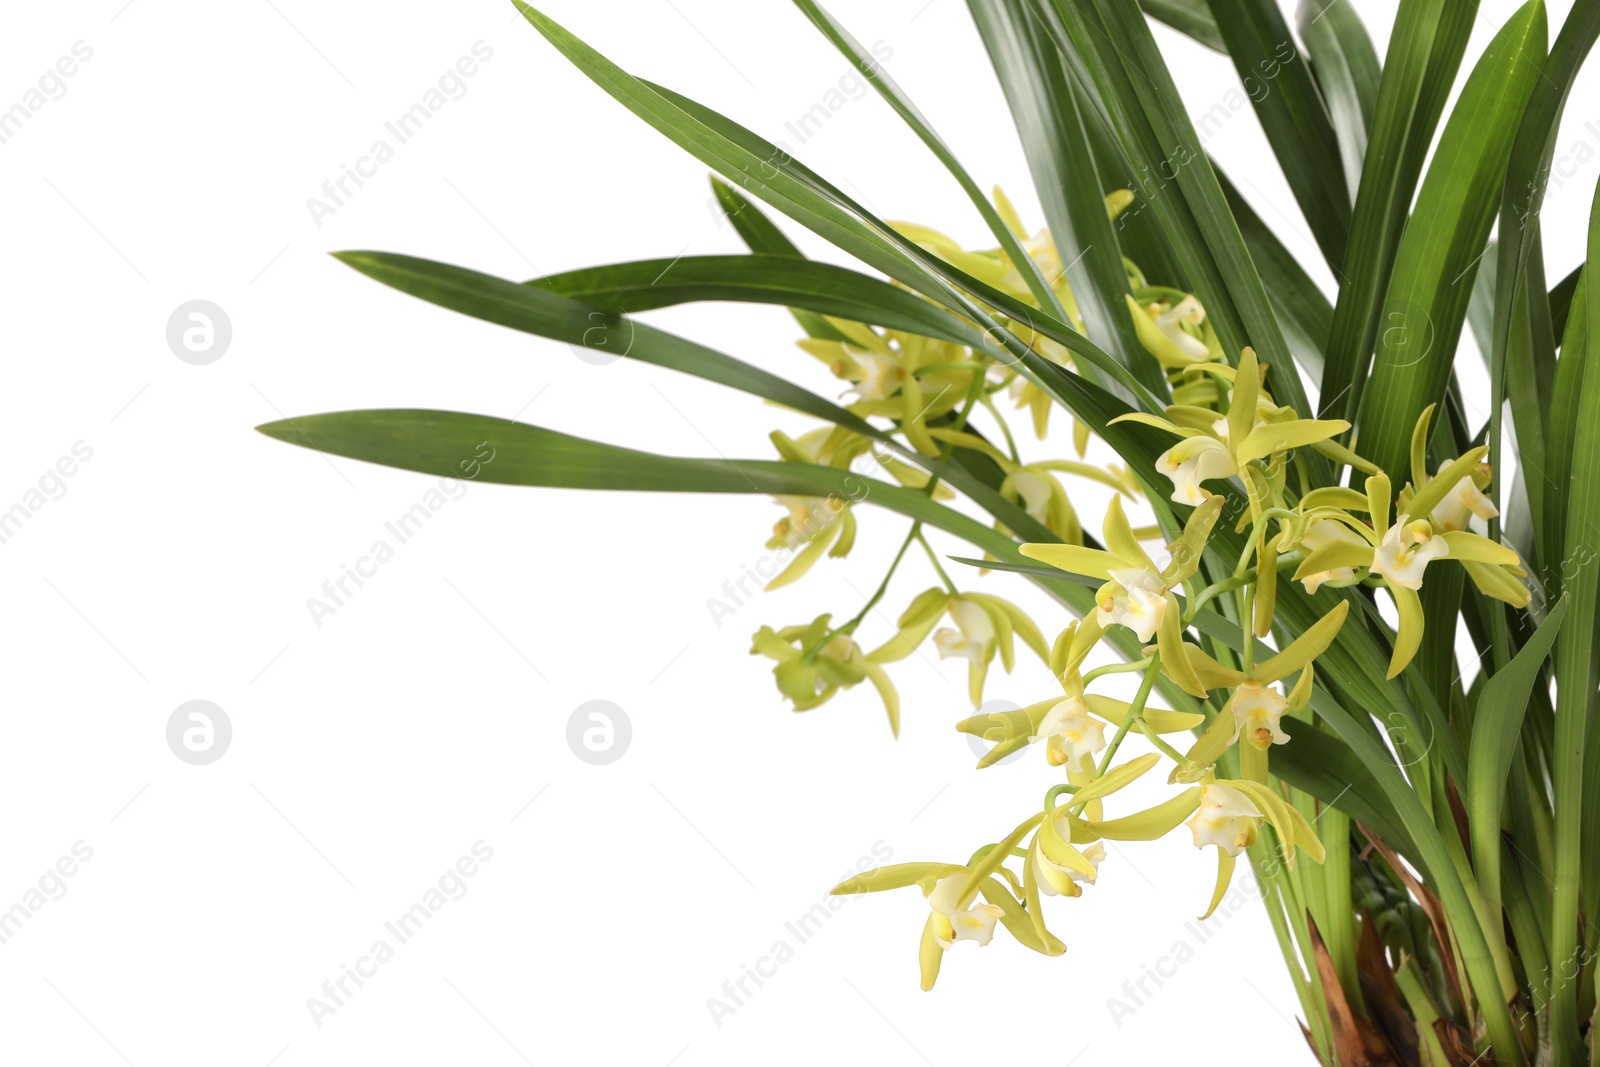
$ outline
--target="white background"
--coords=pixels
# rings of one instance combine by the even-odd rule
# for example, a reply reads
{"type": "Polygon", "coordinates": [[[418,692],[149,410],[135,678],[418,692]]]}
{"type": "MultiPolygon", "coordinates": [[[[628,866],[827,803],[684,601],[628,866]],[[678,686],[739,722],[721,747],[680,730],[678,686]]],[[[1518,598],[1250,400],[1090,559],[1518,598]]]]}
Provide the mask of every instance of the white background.
{"type": "MultiPolygon", "coordinates": [[[[775,511],[764,499],[589,495],[467,484],[336,613],[315,623],[307,605],[436,482],[286,447],[251,430],[279,416],[366,407],[424,406],[492,414],[678,455],[770,456],[765,432],[805,421],[695,381],[627,363],[591,367],[563,346],[460,318],[367,282],[323,253],[351,247],[405,251],[519,278],[606,261],[742,250],[709,210],[704,168],[624,112],[499,2],[316,5],[300,0],[93,0],[17,7],[0,45],[0,107],[10,107],[79,40],[94,54],[0,151],[7,363],[0,510],[20,502],[78,441],[94,452],[0,550],[8,686],[1,786],[0,910],[20,901],[77,841],[94,853],[0,950],[0,1060],[25,1064],[637,1063],[965,1063],[1001,1052],[1033,1063],[1306,1062],[1295,999],[1260,907],[1247,901],[1194,933],[1214,869],[1183,834],[1111,855],[1094,890],[1050,909],[1069,954],[1048,961],[1007,939],[950,953],[936,992],[918,991],[915,957],[925,906],[913,891],[849,900],[803,945],[787,928],[865,855],[960,861],[1033,810],[1055,776],[1037,755],[981,773],[951,722],[968,713],[962,668],[917,655],[897,667],[906,724],[897,744],[865,686],[802,718],[787,713],[747,639],[757,626],[854,613],[904,532],[899,519],[868,512],[856,554],[715,624],[706,603],[759,558],[775,511]],[[306,205],[481,40],[494,54],[415,138],[319,227],[306,205]],[[319,1027],[306,1003],[359,958],[478,841],[494,851],[465,888],[319,1027]],[[201,368],[176,360],[164,337],[172,310],[197,297],[225,308],[235,336],[223,359],[201,368]],[[181,763],[166,746],[167,717],[189,699],[214,700],[232,719],[232,747],[209,767],[181,763]],[[613,700],[632,719],[632,747],[609,767],[580,763],[565,743],[568,716],[590,699],[613,700]],[[718,1025],[706,1003],[783,940],[795,954],[718,1025]],[[1115,1020],[1106,1001],[1185,944],[1185,963],[1130,1016],[1115,1020]]],[[[629,69],[699,98],[778,141],[888,217],[928,222],[980,247],[987,238],[957,189],[875,96],[850,101],[803,147],[785,129],[848,75],[848,65],[781,0],[550,0],[548,12],[629,69]]],[[[1038,224],[1020,151],[964,5],[955,0],[840,0],[833,7],[860,39],[893,48],[888,67],[983,182],[1001,182],[1038,224]]],[[[653,320],[833,394],[840,385],[793,347],[794,325],[776,309],[701,305],[653,320]]],[[[1586,78],[1569,108],[1546,212],[1552,282],[1577,264],[1600,136],[1595,81],[1586,78]]],[[[1207,143],[1309,265],[1319,261],[1247,109],[1207,143]]],[[[1207,108],[1237,83],[1226,61],[1160,30],[1190,105],[1207,108]]],[[[1050,694],[1048,671],[1024,656],[1014,676],[994,675],[988,695],[1026,704],[1050,694]]],[[[892,618],[932,577],[913,559],[882,606],[892,618]]],[[[983,586],[1033,607],[1052,634],[1066,620],[1000,575],[983,586]]],[[[1469,63],[1514,6],[1485,1],[1469,63]]],[[[1382,53],[1395,5],[1358,3],[1382,53]]],[[[890,632],[878,615],[862,631],[869,646],[890,632]]],[[[1066,454],[1062,435],[1032,457],[1066,454]]]]}

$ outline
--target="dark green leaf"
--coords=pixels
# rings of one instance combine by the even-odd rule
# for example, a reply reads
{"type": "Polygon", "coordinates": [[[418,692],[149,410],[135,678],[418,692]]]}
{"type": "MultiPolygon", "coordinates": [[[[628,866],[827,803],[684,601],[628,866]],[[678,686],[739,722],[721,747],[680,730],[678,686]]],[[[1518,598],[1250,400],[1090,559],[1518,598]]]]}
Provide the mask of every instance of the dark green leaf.
{"type": "Polygon", "coordinates": [[[1565,596],[1556,603],[1539,629],[1506,666],[1490,678],[1477,702],[1477,713],[1472,729],[1466,798],[1473,853],[1480,892],[1494,905],[1502,899],[1499,859],[1500,814],[1506,785],[1532,691],[1561,628],[1568,602],[1565,596]]]}
{"type": "MultiPolygon", "coordinates": [[[[1274,378],[1275,399],[1302,412],[1310,410],[1298,376],[1290,372],[1292,357],[1261,280],[1197,135],[1145,22],[1136,7],[1113,0],[1034,0],[1043,24],[1059,47],[1083,61],[1128,157],[1140,173],[1133,190],[1160,215],[1176,253],[1191,279],[1223,346],[1231,358],[1249,344],[1264,362],[1285,369],[1274,378]]],[[[1326,471],[1319,456],[1307,460],[1314,472],[1326,471]]]]}
{"type": "Polygon", "coordinates": [[[638,261],[593,267],[535,279],[527,284],[610,312],[633,313],[698,301],[732,301],[786,306],[967,345],[983,345],[984,339],[971,325],[907,290],[840,266],[780,255],[729,255],[638,261]]]}
{"type": "Polygon", "coordinates": [[[1552,331],[1555,338],[1561,338],[1565,332],[1569,314],[1574,308],[1574,300],[1582,270],[1582,265],[1574,269],[1550,290],[1549,297],[1552,331]]]}
{"type": "MultiPolygon", "coordinates": [[[[1566,352],[1562,361],[1581,355],[1584,365],[1574,431],[1563,566],[1571,569],[1562,586],[1572,605],[1559,636],[1557,650],[1555,734],[1552,757],[1555,864],[1550,921],[1552,960],[1572,959],[1580,944],[1579,915],[1580,890],[1585,879],[1582,849],[1585,800],[1585,752],[1600,682],[1600,651],[1596,648],[1597,608],[1600,604],[1600,329],[1600,285],[1586,285],[1586,342],[1581,352],[1566,352]]],[[[1582,1050],[1575,983],[1565,981],[1552,992],[1550,1017],[1551,1037],[1557,1063],[1582,1050]]],[[[1600,269],[1600,192],[1598,188],[1589,219],[1587,273],[1600,269]]]]}
{"type": "Polygon", "coordinates": [[[1530,0],[1496,35],[1473,70],[1443,132],[1394,263],[1369,389],[1363,393],[1357,426],[1362,453],[1390,474],[1396,485],[1404,483],[1412,428],[1426,407],[1443,402],[1477,267],[1486,249],[1516,128],[1538,74],[1547,39],[1543,0],[1530,0]]]}
{"type": "MultiPolygon", "coordinates": [[[[1587,307],[1587,273],[1580,270],[1570,313],[1566,320],[1546,432],[1547,474],[1556,488],[1570,485],[1574,460],[1573,450],[1585,375],[1588,322],[1587,307]]],[[[1568,492],[1551,491],[1544,494],[1546,528],[1553,538],[1559,530],[1560,544],[1565,545],[1568,492]]],[[[1542,573],[1547,587],[1558,587],[1575,562],[1551,553],[1542,573]]]]}
{"type": "MultiPolygon", "coordinates": [[[[1552,383],[1556,330],[1552,321],[1554,310],[1545,293],[1540,219],[1561,119],[1577,74],[1600,33],[1600,0],[1577,0],[1558,34],[1533,90],[1514,142],[1501,199],[1500,255],[1495,304],[1494,336],[1491,348],[1490,458],[1497,470],[1501,467],[1502,409],[1509,393],[1515,390],[1513,416],[1516,432],[1523,437],[1542,435],[1541,408],[1528,411],[1527,384],[1552,383]]],[[[1539,502],[1566,488],[1548,477],[1547,464],[1539,463],[1526,477],[1535,520],[1555,509],[1539,502]]],[[[1537,542],[1540,559],[1548,566],[1562,559],[1566,533],[1562,525],[1540,529],[1537,542]]],[[[1497,485],[1490,490],[1498,501],[1497,485]]]]}
{"type": "MultiPolygon", "coordinates": [[[[861,418],[785,379],[689,340],[534,286],[522,285],[462,268],[412,257],[370,252],[341,253],[338,258],[363,273],[412,296],[467,315],[513,329],[654,364],[721,384],[857,432],[881,443],[971,496],[1018,534],[1040,540],[1057,539],[1019,507],[1000,498],[997,492],[957,466],[939,464],[899,444],[861,418]]],[[[1104,396],[1084,384],[1084,404],[1104,396]]],[[[1067,372],[1042,359],[1039,363],[1064,376],[1067,372]]]]}
{"type": "Polygon", "coordinates": [[[1379,313],[1423,163],[1470,35],[1474,10],[1465,4],[1440,0],[1402,0],[1389,44],[1352,221],[1350,244],[1340,276],[1340,289],[1327,349],[1327,366],[1320,385],[1319,408],[1321,418],[1350,418],[1357,410],[1380,325],[1379,313]]]}
{"type": "Polygon", "coordinates": [[[1340,144],[1322,98],[1276,0],[1208,0],[1238,73],[1292,192],[1325,258],[1337,270],[1342,264],[1350,227],[1351,197],[1342,166],[1340,144]]]}
{"type": "Polygon", "coordinates": [[[1348,188],[1353,195],[1358,186],[1377,100],[1382,69],[1375,50],[1354,5],[1342,0],[1301,0],[1297,10],[1297,24],[1311,59],[1313,71],[1338,140],[1348,188]]]}
{"type": "Polygon", "coordinates": [[[1064,310],[1053,291],[1050,280],[1045,279],[1031,257],[1026,254],[991,202],[917,108],[883,68],[877,57],[864,47],[815,0],[792,0],[812,22],[856,67],[953,176],[974,205],[1040,305],[1060,317],[1064,317],[1064,310]]]}
{"type": "Polygon", "coordinates": [[[1219,29],[1215,18],[1204,0],[1139,0],[1140,6],[1148,16],[1157,20],[1208,48],[1223,54],[1227,54],[1227,46],[1219,29]]]}
{"type": "MultiPolygon", "coordinates": [[[[710,181],[721,210],[749,249],[756,254],[804,258],[800,251],[765,214],[713,174],[710,181]]],[[[835,341],[846,341],[847,337],[815,313],[792,307],[790,312],[804,331],[812,338],[835,341]]]]}
{"type": "Polygon", "coordinates": [[[1312,381],[1321,381],[1326,346],[1333,315],[1333,306],[1298,261],[1237,190],[1225,173],[1219,167],[1217,176],[1250,254],[1262,277],[1272,279],[1267,292],[1294,358],[1312,381]]]}
{"type": "Polygon", "coordinates": [[[1116,232],[1108,213],[1085,121],[1091,121],[1059,53],[1030,14],[1027,0],[969,0],[968,4],[1008,102],[1055,245],[1089,336],[1155,391],[1164,392],[1166,385],[1160,368],[1139,343],[1127,304],[1130,287],[1116,232]]]}

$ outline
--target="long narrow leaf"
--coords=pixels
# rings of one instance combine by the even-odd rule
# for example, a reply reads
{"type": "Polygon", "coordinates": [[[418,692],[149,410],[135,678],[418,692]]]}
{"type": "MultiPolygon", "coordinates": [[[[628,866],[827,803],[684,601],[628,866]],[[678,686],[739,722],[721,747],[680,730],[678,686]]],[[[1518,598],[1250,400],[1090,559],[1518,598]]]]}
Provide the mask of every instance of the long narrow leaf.
{"type": "MultiPolygon", "coordinates": [[[[606,351],[692,375],[733,388],[860,433],[883,444],[976,499],[1014,531],[1031,539],[1056,540],[1055,536],[1012,503],[959,467],[933,462],[893,440],[865,420],[783,378],[676,335],[533,286],[519,284],[462,268],[407,256],[370,252],[340,253],[339,258],[362,273],[415,297],[495,324],[576,345],[596,346],[597,335],[605,341],[606,351]]],[[[1045,365],[1062,374],[1067,373],[1046,360],[1045,365]]]]}
{"type": "MultiPolygon", "coordinates": [[[[1551,358],[1556,331],[1553,324],[1545,330],[1540,220],[1560,123],[1578,72],[1600,33],[1600,0],[1577,0],[1556,38],[1532,94],[1513,145],[1501,200],[1500,250],[1491,363],[1490,429],[1491,463],[1499,470],[1503,445],[1502,412],[1512,378],[1524,382],[1541,380],[1551,358]]],[[[1545,526],[1538,537],[1538,554],[1547,566],[1561,560],[1566,528],[1545,526]]],[[[1553,493],[1563,493],[1566,487],[1549,479],[1546,470],[1529,470],[1525,479],[1537,479],[1553,493]]],[[[1516,412],[1517,429],[1525,435],[1540,433],[1527,414],[1516,412]]],[[[1530,492],[1531,501],[1549,495],[1536,486],[1530,492]]],[[[1499,499],[1497,485],[1490,490],[1499,499]]]]}
{"type": "Polygon", "coordinates": [[[932,303],[901,288],[841,266],[780,255],[731,255],[636,261],[586,268],[535,279],[526,284],[615,313],[633,313],[700,301],[750,302],[806,309],[816,313],[890,328],[961,344],[982,346],[986,339],[974,327],[932,303]]]}
{"type": "MultiPolygon", "coordinates": [[[[1600,599],[1600,534],[1600,407],[1600,330],[1590,328],[1582,351],[1565,353],[1563,360],[1580,356],[1585,364],[1573,440],[1574,461],[1569,486],[1564,560],[1580,561],[1563,585],[1572,605],[1557,642],[1557,697],[1552,775],[1555,824],[1555,863],[1550,922],[1550,960],[1574,959],[1579,943],[1579,904],[1583,878],[1583,836],[1585,751],[1600,679],[1600,657],[1596,650],[1597,603],[1600,599]]],[[[1576,982],[1560,982],[1552,992],[1550,1019],[1552,1044],[1559,1063],[1580,1050],[1576,982]]],[[[1590,217],[1586,271],[1592,279],[1600,268],[1600,191],[1598,187],[1590,217]]],[[[1600,322],[1600,285],[1589,284],[1586,293],[1588,323],[1600,322]]]]}
{"type": "Polygon", "coordinates": [[[1353,3],[1300,0],[1297,11],[1297,24],[1311,59],[1312,67],[1339,144],[1348,189],[1353,199],[1360,180],[1381,78],[1381,66],[1373,45],[1353,3]]]}
{"type": "Polygon", "coordinates": [[[1323,255],[1335,269],[1342,265],[1350,228],[1351,198],[1341,160],[1339,139],[1310,70],[1298,48],[1276,0],[1208,0],[1232,58],[1278,163],[1323,255]]]}
{"type": "Polygon", "coordinates": [[[1219,29],[1215,18],[1204,0],[1139,0],[1140,5],[1148,16],[1187,36],[1206,47],[1226,55],[1227,46],[1219,29]]]}
{"type": "Polygon", "coordinates": [[[1045,279],[1030,256],[1026,254],[991,202],[923,115],[882,67],[881,63],[815,0],[794,0],[795,4],[856,67],[953,176],[977,209],[1041,306],[1064,318],[1064,310],[1053,292],[1051,280],[1045,279]]]}
{"type": "Polygon", "coordinates": [[[1379,311],[1423,163],[1445,103],[1438,86],[1449,90],[1463,56],[1474,13],[1469,0],[1402,0],[1389,44],[1352,221],[1351,236],[1328,346],[1328,364],[1320,385],[1319,412],[1321,418],[1347,418],[1356,411],[1365,382],[1373,344],[1380,327],[1379,311]]]}
{"type": "Polygon", "coordinates": [[[1517,654],[1506,667],[1491,677],[1478,701],[1479,710],[1472,727],[1467,790],[1469,824],[1479,891],[1494,906],[1502,900],[1500,869],[1500,815],[1505,788],[1532,691],[1560,631],[1569,601],[1564,596],[1553,608],[1530,641],[1517,654]]]}
{"type": "Polygon", "coordinates": [[[1084,106],[1059,53],[1030,14],[1027,0],[969,0],[968,4],[1008,102],[1050,230],[1089,336],[1154,389],[1165,390],[1161,372],[1139,341],[1127,307],[1128,278],[1116,232],[1106,210],[1094,152],[1089,139],[1084,106]]]}
{"type": "MultiPolygon", "coordinates": [[[[1310,410],[1298,376],[1291,372],[1293,360],[1260,278],[1195,130],[1138,8],[1115,0],[1094,0],[1082,4],[1069,0],[1034,0],[1055,16],[1044,15],[1046,28],[1061,26],[1068,40],[1057,39],[1058,46],[1074,49],[1091,67],[1091,73],[1131,157],[1155,178],[1141,183],[1140,193],[1170,220],[1168,230],[1192,276],[1225,350],[1231,355],[1253,345],[1263,360],[1284,370],[1274,378],[1277,400],[1304,412],[1310,410]]],[[[1320,457],[1312,455],[1307,464],[1321,471],[1320,457]]]]}
{"type": "Polygon", "coordinates": [[[1385,328],[1379,334],[1370,387],[1364,394],[1357,426],[1363,454],[1397,480],[1402,479],[1413,426],[1425,407],[1441,404],[1470,297],[1476,264],[1481,259],[1498,207],[1498,196],[1518,121],[1538,75],[1548,33],[1542,0],[1530,0],[1499,31],[1471,73],[1444,131],[1395,261],[1384,311],[1385,328]]]}

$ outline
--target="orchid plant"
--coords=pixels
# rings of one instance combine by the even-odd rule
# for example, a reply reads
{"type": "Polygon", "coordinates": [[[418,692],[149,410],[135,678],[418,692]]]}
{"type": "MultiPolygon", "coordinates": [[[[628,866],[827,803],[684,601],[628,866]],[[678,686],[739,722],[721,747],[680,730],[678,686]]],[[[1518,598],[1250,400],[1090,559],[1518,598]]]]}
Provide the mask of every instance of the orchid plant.
{"type": "MultiPolygon", "coordinates": [[[[480,477],[514,485],[771,495],[783,510],[768,544],[790,559],[771,589],[849,554],[874,508],[905,524],[890,572],[854,615],[759,629],[752,645],[795,710],[815,709],[868,682],[898,735],[903,715],[891,668],[924,646],[967,665],[970,704],[981,706],[991,666],[1035,655],[1060,684],[1018,713],[971,715],[955,728],[993,743],[980,768],[1035,745],[1062,780],[965,859],[894,864],[848,879],[837,894],[918,887],[928,907],[917,956],[925,990],[963,940],[987,946],[999,931],[1049,957],[1065,952],[1044,899],[1090,897],[1108,842],[1158,841],[1185,824],[1195,848],[1216,850],[1213,910],[1246,856],[1298,993],[1307,1043],[1323,1064],[1600,1064],[1600,740],[1589,730],[1596,700],[1600,431],[1600,292],[1580,269],[1547,286],[1540,214],[1559,123],[1581,64],[1600,30],[1600,0],[1576,0],[1552,44],[1542,0],[1530,0],[1496,31],[1445,114],[1478,13],[1471,0],[1402,0],[1382,63],[1350,1],[1303,3],[1294,29],[1270,0],[967,0],[1013,117],[1047,226],[1031,229],[1002,192],[985,193],[868,50],[814,0],[794,5],[871,83],[970,199],[994,246],[973,251],[928,226],[887,222],[770,141],[700,103],[625,72],[538,10],[513,0],[528,23],[602,90],[714,171],[713,192],[749,253],[621,263],[517,282],[398,254],[343,252],[346,264],[402,292],[501,326],[666,367],[747,393],[816,423],[798,436],[772,434],[777,460],[686,459],[638,452],[500,419],[428,410],[358,411],[297,418],[261,427],[288,443],[440,476],[488,440],[498,458],[480,477]],[[1163,59],[1157,36],[1227,55],[1248,87],[1263,133],[1339,290],[1327,296],[1202,148],[1163,59]],[[644,323],[637,314],[701,299],[771,304],[791,310],[808,360],[777,374],[644,323]],[[861,633],[898,574],[921,558],[935,584],[907,600],[895,631],[874,648],[861,633]],[[757,201],[828,241],[859,267],[808,260],[757,201]],[[1027,580],[1060,609],[1038,619],[984,587],[1027,580]],[[1167,799],[1136,811],[1122,790],[1162,766],[1167,799]],[[1036,457],[1056,412],[1071,421],[1072,455],[1036,457]],[[1111,502],[1087,530],[1078,510],[1091,483],[1111,502]],[[977,556],[941,556],[931,535],[967,541],[977,556]],[[1102,678],[1133,673],[1133,700],[1111,697],[1102,678]],[[829,375],[844,392],[837,403],[800,383],[829,375]],[[1119,757],[1134,732],[1152,751],[1119,757]],[[1089,461],[1093,439],[1119,459],[1089,461]],[[1119,661],[1088,668],[1097,648],[1119,661]]],[[[1587,224],[1589,263],[1600,262],[1600,223],[1587,224]]]]}

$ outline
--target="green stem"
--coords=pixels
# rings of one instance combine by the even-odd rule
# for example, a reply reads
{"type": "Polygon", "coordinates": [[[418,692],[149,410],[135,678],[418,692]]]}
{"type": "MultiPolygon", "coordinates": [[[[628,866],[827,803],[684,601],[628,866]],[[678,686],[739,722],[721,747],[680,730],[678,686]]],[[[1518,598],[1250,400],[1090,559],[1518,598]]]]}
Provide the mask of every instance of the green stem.
{"type": "Polygon", "coordinates": [[[889,584],[911,544],[915,540],[920,539],[921,521],[914,523],[901,545],[880,584],[860,611],[848,622],[832,630],[815,646],[807,651],[806,656],[809,661],[834,637],[842,634],[851,635],[871,610],[878,604],[886,593],[889,584]]]}
{"type": "MultiPolygon", "coordinates": [[[[914,522],[879,586],[859,612],[850,621],[831,631],[816,645],[806,651],[805,658],[809,663],[831,639],[841,634],[851,635],[869,613],[881,600],[886,593],[889,584],[914,539],[921,543],[947,589],[953,594],[958,591],[938,562],[922,533],[922,521],[914,522]]],[[[981,396],[984,379],[980,374],[974,374],[964,406],[953,426],[958,431],[964,429],[972,411],[981,396]]],[[[931,475],[922,491],[931,499],[940,481],[936,475],[931,475]]],[[[941,448],[940,463],[948,463],[954,448],[953,442],[945,442],[941,448]]]]}
{"type": "Polygon", "coordinates": [[[1151,658],[1147,658],[1124,663],[1112,663],[1091,670],[1082,676],[1082,684],[1085,689],[1095,680],[1103,676],[1120,673],[1130,673],[1145,670],[1151,663],[1151,658]]]}
{"type": "Polygon", "coordinates": [[[980,399],[984,406],[994,418],[1005,439],[1011,459],[1020,465],[1021,461],[1019,451],[1007,421],[999,411],[987,394],[980,399]]]}
{"type": "Polygon", "coordinates": [[[1161,738],[1141,715],[1135,724],[1149,741],[1164,754],[1181,766],[1186,762],[1185,757],[1161,738]]]}
{"type": "Polygon", "coordinates": [[[1221,594],[1241,588],[1252,579],[1248,576],[1235,576],[1208,585],[1189,597],[1183,620],[1186,627],[1190,625],[1198,615],[1201,608],[1212,599],[1221,594]]]}
{"type": "Polygon", "coordinates": [[[914,535],[922,546],[930,562],[948,591],[953,595],[957,595],[959,591],[942,567],[936,554],[920,530],[920,522],[914,529],[914,535]]]}
{"type": "MultiPolygon", "coordinates": [[[[1151,657],[1151,661],[1132,704],[1097,767],[1095,778],[1099,778],[1105,774],[1122,742],[1135,721],[1142,718],[1143,712],[1160,670],[1160,655],[1157,651],[1151,657]]],[[[1071,810],[1074,815],[1081,813],[1087,801],[1076,803],[1071,810]]]]}

